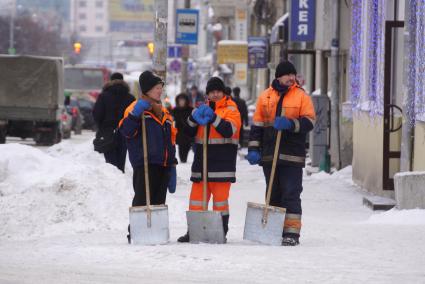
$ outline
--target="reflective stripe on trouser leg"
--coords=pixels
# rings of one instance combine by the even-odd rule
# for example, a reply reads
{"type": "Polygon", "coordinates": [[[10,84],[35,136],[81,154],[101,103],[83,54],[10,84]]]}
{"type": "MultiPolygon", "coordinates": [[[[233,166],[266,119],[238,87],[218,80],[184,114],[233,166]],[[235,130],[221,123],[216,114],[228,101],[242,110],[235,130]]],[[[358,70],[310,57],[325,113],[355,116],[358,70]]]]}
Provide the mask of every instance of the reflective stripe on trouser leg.
{"type": "Polygon", "coordinates": [[[229,207],[228,200],[230,189],[231,183],[229,182],[209,182],[207,187],[211,190],[213,197],[213,210],[216,211],[220,211],[223,216],[228,215],[229,215],[229,207]]]}
{"type": "MultiPolygon", "coordinates": [[[[189,206],[189,210],[195,211],[199,211],[203,210],[203,183],[201,182],[197,182],[199,183],[194,182],[193,184],[192,182],[192,187],[190,197],[189,206]]],[[[209,187],[209,184],[207,184],[207,206],[211,195],[211,191],[209,187]]]]}
{"type": "Polygon", "coordinates": [[[301,214],[297,214],[287,213],[286,215],[285,213],[284,232],[285,234],[289,233],[296,234],[300,235],[301,225],[301,214]]]}

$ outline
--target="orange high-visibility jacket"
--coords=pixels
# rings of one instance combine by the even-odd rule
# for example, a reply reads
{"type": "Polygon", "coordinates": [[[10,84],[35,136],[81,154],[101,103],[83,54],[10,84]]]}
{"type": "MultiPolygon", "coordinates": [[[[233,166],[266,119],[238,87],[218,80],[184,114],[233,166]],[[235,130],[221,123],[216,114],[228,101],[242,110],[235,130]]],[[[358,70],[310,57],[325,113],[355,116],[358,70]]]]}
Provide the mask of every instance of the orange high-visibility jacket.
{"type": "Polygon", "coordinates": [[[283,94],[279,94],[277,90],[271,86],[262,93],[258,99],[251,129],[249,142],[248,146],[250,150],[260,150],[262,158],[260,164],[264,165],[272,162],[276,138],[277,131],[273,126],[275,117],[281,115],[282,105],[284,109],[284,115],[292,121],[292,128],[282,132],[282,137],[279,150],[278,165],[285,165],[300,166],[304,167],[306,154],[305,150],[306,134],[313,129],[315,120],[315,110],[311,99],[300,86],[295,84],[289,88],[287,92],[283,94]]]}
{"type": "MultiPolygon", "coordinates": [[[[208,136],[207,160],[208,176],[208,181],[215,182],[235,182],[236,164],[237,151],[239,139],[239,132],[241,125],[240,114],[235,103],[229,97],[225,96],[219,101],[215,103],[210,102],[209,105],[214,109],[215,117],[213,121],[207,126],[208,136]]],[[[203,137],[205,126],[198,126],[192,115],[187,118],[187,124],[184,130],[187,135],[195,138],[194,150],[195,154],[192,169],[191,181],[197,182],[202,181],[203,141],[203,137]]]]}

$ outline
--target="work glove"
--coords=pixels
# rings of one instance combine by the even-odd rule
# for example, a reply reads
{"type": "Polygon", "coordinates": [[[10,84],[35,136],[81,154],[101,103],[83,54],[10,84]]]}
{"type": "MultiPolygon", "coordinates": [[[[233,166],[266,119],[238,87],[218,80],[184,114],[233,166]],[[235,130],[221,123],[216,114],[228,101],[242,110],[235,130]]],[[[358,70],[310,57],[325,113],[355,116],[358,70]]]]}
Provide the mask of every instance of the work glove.
{"type": "Polygon", "coordinates": [[[273,127],[278,130],[289,130],[293,128],[293,122],[289,119],[284,116],[280,116],[275,118],[274,126],[273,127]]]}
{"type": "Polygon", "coordinates": [[[205,117],[205,113],[209,113],[208,109],[209,110],[213,111],[212,110],[209,106],[205,105],[201,105],[196,109],[192,115],[193,119],[200,125],[205,125],[209,122],[211,118],[206,116],[205,117]]]}
{"type": "Polygon", "coordinates": [[[177,175],[176,171],[176,167],[174,166],[173,165],[170,169],[170,179],[168,185],[168,190],[171,194],[175,192],[176,188],[177,175]]]}
{"type": "Polygon", "coordinates": [[[209,107],[205,109],[204,113],[204,117],[207,121],[207,123],[208,123],[212,122],[215,118],[215,114],[212,108],[209,107]]]}
{"type": "Polygon", "coordinates": [[[135,104],[133,109],[131,112],[131,114],[137,117],[141,116],[141,115],[145,110],[149,109],[151,105],[150,102],[147,101],[142,99],[139,99],[136,104],[135,104]]]}
{"type": "Polygon", "coordinates": [[[259,164],[259,163],[261,159],[261,155],[259,151],[255,150],[249,150],[247,155],[246,158],[251,165],[254,165],[259,164]]]}

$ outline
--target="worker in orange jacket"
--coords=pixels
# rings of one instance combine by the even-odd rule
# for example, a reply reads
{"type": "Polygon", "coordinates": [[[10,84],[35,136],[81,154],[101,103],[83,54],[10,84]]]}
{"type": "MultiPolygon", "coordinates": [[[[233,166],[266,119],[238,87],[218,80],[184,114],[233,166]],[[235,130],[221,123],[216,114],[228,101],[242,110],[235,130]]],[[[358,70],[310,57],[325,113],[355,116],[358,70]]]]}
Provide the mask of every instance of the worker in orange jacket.
{"type": "Polygon", "coordinates": [[[276,141],[277,131],[282,131],[282,137],[279,149],[276,171],[273,183],[270,205],[279,207],[286,208],[282,245],[287,246],[298,245],[300,236],[302,207],[301,209],[302,176],[305,163],[305,143],[307,133],[313,129],[315,120],[315,113],[313,104],[311,99],[297,83],[295,78],[297,73],[293,64],[286,60],[278,64],[275,74],[275,78],[270,87],[263,92],[258,99],[251,127],[247,158],[250,164],[261,164],[268,185],[269,182],[272,162],[276,141]],[[281,115],[282,106],[285,114],[281,115]]]}
{"type": "MultiPolygon", "coordinates": [[[[195,153],[192,168],[191,180],[193,183],[190,198],[189,210],[198,211],[202,211],[203,191],[203,173],[202,169],[203,161],[203,138],[205,128],[208,132],[207,163],[207,203],[212,193],[213,199],[213,210],[221,212],[222,216],[224,233],[227,234],[229,218],[229,207],[228,200],[231,183],[235,182],[236,165],[237,151],[241,124],[240,115],[236,105],[231,98],[225,95],[225,86],[222,80],[217,77],[212,77],[208,82],[206,88],[206,93],[208,98],[208,102],[196,108],[188,118],[186,126],[184,130],[188,136],[195,137],[194,151],[195,153]]],[[[189,234],[187,233],[178,239],[178,242],[189,242],[189,234]]]]}

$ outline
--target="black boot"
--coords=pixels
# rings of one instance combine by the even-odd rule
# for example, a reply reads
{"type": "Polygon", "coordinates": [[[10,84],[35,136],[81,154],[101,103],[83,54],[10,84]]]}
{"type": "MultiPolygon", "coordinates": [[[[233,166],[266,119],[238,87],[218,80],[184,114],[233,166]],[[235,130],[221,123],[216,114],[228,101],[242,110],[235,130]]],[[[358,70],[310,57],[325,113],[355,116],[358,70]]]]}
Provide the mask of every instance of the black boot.
{"type": "Polygon", "coordinates": [[[225,238],[225,242],[227,242],[227,238],[226,238],[228,230],[229,216],[230,215],[223,215],[222,217],[223,229],[225,238]]]}
{"type": "Polygon", "coordinates": [[[181,243],[185,243],[189,242],[190,238],[189,240],[189,232],[186,233],[186,234],[178,238],[177,241],[181,243]]]}
{"type": "Polygon", "coordinates": [[[283,237],[282,242],[282,246],[295,246],[299,245],[299,237],[301,237],[297,234],[291,234],[287,233],[289,234],[284,234],[283,237]]]}

